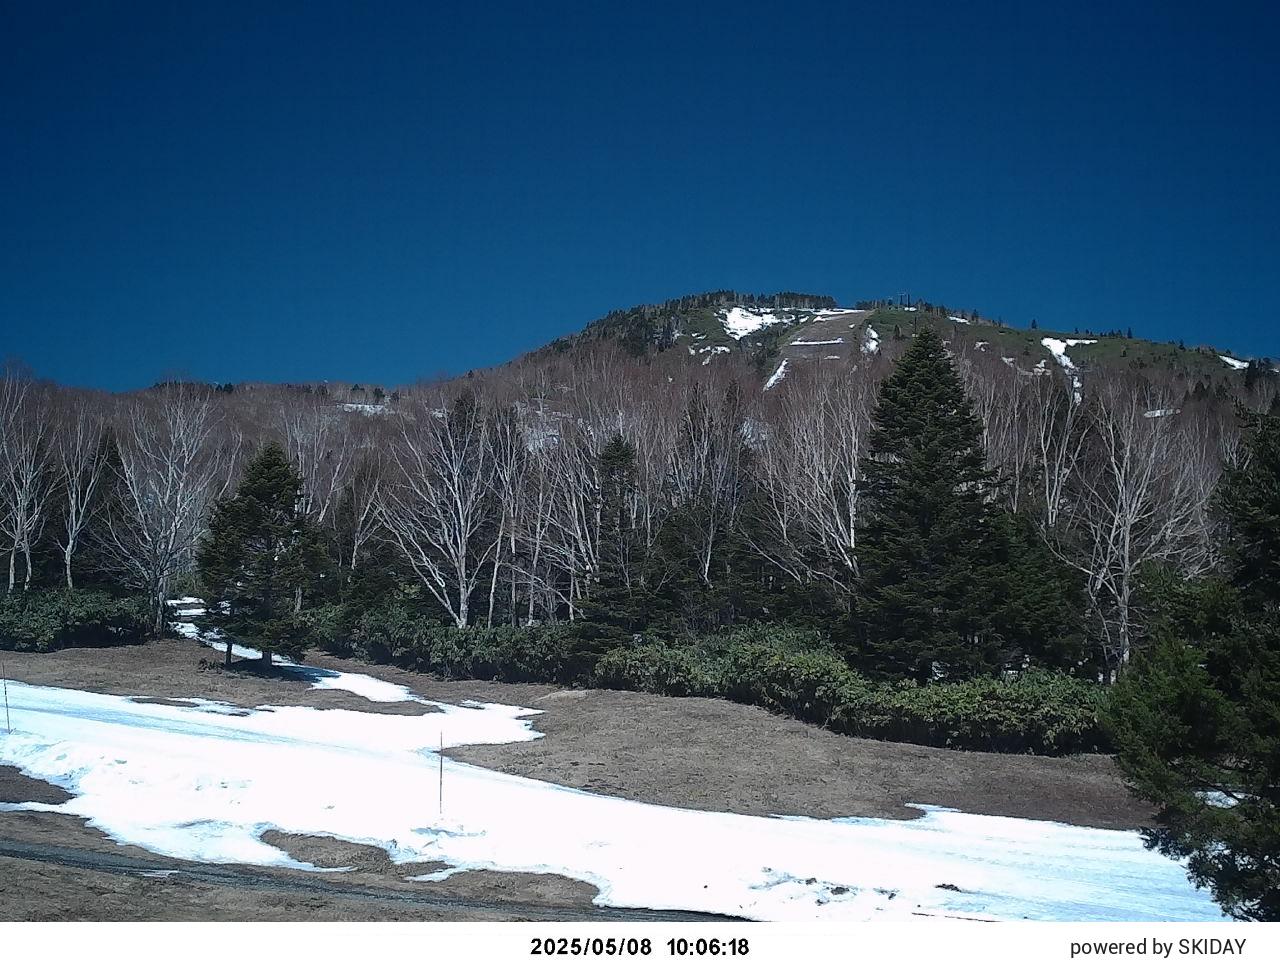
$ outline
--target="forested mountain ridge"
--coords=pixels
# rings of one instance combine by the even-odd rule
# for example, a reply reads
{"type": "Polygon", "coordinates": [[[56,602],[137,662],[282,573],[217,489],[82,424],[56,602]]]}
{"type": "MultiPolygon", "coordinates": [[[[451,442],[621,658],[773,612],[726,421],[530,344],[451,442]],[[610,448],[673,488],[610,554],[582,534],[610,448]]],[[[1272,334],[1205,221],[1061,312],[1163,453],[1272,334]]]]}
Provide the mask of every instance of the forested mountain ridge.
{"type": "Polygon", "coordinates": [[[806,293],[749,294],[722,290],[612,311],[577,333],[556,340],[526,357],[542,358],[601,343],[613,343],[633,357],[650,357],[670,351],[686,355],[691,361],[707,365],[728,354],[741,354],[756,366],[766,382],[777,382],[803,364],[845,360],[858,353],[875,352],[884,341],[901,341],[924,326],[934,330],[956,349],[982,352],[1034,375],[1054,366],[1087,377],[1091,372],[1127,370],[1154,373],[1182,383],[1187,392],[1226,389],[1243,377],[1251,379],[1275,369],[1270,357],[1248,359],[1207,344],[1155,341],[1134,335],[1131,321],[1097,319],[1070,330],[1040,329],[1034,319],[1028,328],[1010,326],[974,311],[923,302],[859,301],[852,307],[841,307],[833,297],[806,293]]]}

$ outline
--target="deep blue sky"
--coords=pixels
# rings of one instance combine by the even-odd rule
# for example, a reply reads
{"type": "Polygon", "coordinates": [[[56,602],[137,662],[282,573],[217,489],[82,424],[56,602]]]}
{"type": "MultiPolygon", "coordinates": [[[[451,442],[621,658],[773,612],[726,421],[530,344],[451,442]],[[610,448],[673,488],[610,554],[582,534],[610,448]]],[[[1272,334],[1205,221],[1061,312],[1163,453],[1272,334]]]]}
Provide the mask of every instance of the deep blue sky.
{"type": "Polygon", "coordinates": [[[842,302],[903,292],[1042,327],[1132,326],[1137,334],[1280,356],[1280,124],[1280,32],[1272,4],[1082,3],[576,3],[308,3],[288,4],[5,3],[0,15],[0,357],[21,357],[40,375],[80,385],[131,389],[173,372],[213,380],[334,378],[394,384],[505,360],[620,306],[722,287],[830,293],[842,302]]]}

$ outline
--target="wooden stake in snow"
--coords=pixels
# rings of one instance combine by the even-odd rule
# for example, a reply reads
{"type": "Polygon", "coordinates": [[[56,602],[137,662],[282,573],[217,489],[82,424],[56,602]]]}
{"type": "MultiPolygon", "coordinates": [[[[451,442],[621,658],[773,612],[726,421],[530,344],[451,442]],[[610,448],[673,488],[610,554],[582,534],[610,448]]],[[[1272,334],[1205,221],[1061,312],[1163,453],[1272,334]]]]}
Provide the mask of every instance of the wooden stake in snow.
{"type": "Polygon", "coordinates": [[[439,815],[442,817],[443,807],[443,734],[441,730],[440,736],[439,761],[439,778],[438,795],[439,815]]]}
{"type": "Polygon", "coordinates": [[[7,733],[12,733],[9,710],[9,704],[7,694],[7,663],[0,657],[0,678],[3,678],[3,687],[6,721],[6,727],[7,733]]]}

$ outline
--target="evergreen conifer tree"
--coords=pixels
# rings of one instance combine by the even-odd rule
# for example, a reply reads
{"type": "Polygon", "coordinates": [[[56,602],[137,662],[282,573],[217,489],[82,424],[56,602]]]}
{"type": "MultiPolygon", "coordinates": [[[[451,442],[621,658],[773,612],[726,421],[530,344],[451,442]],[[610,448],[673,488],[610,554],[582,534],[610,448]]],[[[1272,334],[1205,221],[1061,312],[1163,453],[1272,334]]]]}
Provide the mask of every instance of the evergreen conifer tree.
{"type": "Polygon", "coordinates": [[[882,387],[874,416],[861,491],[860,594],[855,613],[853,660],[866,672],[879,676],[910,677],[924,683],[938,675],[954,678],[995,673],[1011,656],[998,628],[1004,557],[992,498],[996,483],[985,463],[979,425],[937,334],[926,327],[919,332],[882,387]]]}
{"type": "Polygon", "coordinates": [[[1151,645],[1139,654],[1114,690],[1106,710],[1120,765],[1137,794],[1157,807],[1156,826],[1146,832],[1147,843],[1170,857],[1185,858],[1192,881],[1208,888],[1227,914],[1243,919],[1280,921],[1280,417],[1249,415],[1252,422],[1245,466],[1226,470],[1216,499],[1228,534],[1222,546],[1227,575],[1187,583],[1172,574],[1159,579],[1152,591],[1151,645]]]}
{"type": "MultiPolygon", "coordinates": [[[[279,445],[272,442],[261,449],[248,464],[235,495],[218,500],[211,515],[208,533],[197,554],[198,567],[207,595],[210,623],[222,630],[229,640],[238,639],[261,650],[263,668],[269,666],[272,654],[300,655],[306,638],[295,616],[298,594],[315,580],[324,562],[324,551],[298,506],[302,480],[279,445]]],[[[228,641],[227,663],[231,655],[228,641]]]]}

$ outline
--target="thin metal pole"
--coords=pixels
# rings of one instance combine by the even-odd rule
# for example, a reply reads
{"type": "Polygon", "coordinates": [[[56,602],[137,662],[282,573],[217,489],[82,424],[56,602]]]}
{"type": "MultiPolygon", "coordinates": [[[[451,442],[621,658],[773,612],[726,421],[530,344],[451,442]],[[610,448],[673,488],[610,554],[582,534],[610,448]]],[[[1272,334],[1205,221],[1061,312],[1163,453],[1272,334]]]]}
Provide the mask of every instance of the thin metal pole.
{"type": "Polygon", "coordinates": [[[0,657],[0,675],[3,679],[3,687],[5,708],[7,733],[12,734],[9,709],[9,704],[7,694],[7,661],[0,657]]]}
{"type": "Polygon", "coordinates": [[[442,817],[443,807],[443,734],[441,730],[440,736],[439,759],[439,778],[438,795],[439,815],[442,817]]]}

